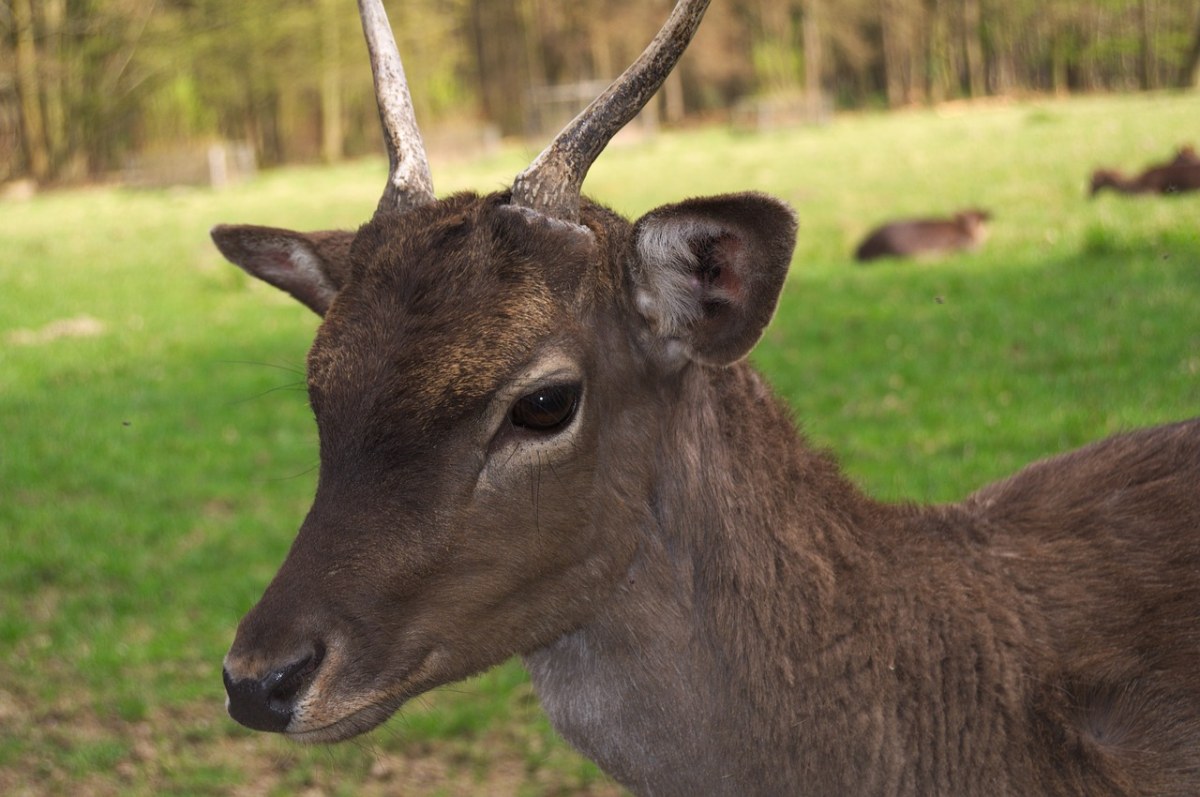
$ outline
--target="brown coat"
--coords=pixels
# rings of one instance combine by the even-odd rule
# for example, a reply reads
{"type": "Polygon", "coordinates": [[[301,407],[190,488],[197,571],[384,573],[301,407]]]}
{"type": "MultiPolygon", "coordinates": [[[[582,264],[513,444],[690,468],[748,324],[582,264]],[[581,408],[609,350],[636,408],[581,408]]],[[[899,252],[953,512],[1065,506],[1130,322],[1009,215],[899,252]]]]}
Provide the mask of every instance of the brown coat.
{"type": "Polygon", "coordinates": [[[858,247],[855,254],[856,260],[865,261],[886,257],[907,257],[937,255],[978,248],[986,238],[990,213],[978,210],[968,210],[957,213],[949,219],[916,219],[891,222],[872,230],[858,247]]]}
{"type": "Polygon", "coordinates": [[[316,742],[368,731],[413,696],[521,654],[555,728],[633,792],[648,795],[1041,795],[1196,794],[1200,784],[1200,420],[1131,433],[1035,465],[952,506],[885,505],[860,493],[828,455],[810,448],[761,377],[742,359],[769,318],[789,262],[795,221],[782,204],[752,193],[691,201],[656,210],[632,225],[594,204],[582,207],[583,230],[514,211],[503,196],[456,196],[402,215],[380,214],[344,248],[254,227],[217,228],[217,242],[254,273],[299,257],[333,294],[308,362],[310,391],[321,439],[321,473],[315,503],[278,575],[242,624],[226,662],[232,712],[246,723],[316,742]],[[516,405],[557,385],[578,401],[562,423],[539,432],[513,423],[516,405]],[[348,262],[323,263],[317,252],[349,253],[348,262]]]}

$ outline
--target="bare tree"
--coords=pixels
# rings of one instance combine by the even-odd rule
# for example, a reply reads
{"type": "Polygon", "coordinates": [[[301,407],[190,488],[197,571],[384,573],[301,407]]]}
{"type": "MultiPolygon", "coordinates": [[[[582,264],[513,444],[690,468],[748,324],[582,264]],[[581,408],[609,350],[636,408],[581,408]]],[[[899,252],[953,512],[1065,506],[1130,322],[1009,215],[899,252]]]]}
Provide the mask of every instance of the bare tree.
{"type": "Polygon", "coordinates": [[[327,162],[340,160],[344,153],[343,111],[341,74],[340,17],[336,0],[319,0],[317,7],[320,34],[322,134],[322,157],[327,162]]]}
{"type": "Polygon", "coordinates": [[[1179,71],[1177,81],[1178,86],[1182,88],[1189,88],[1195,85],[1197,81],[1197,74],[1200,69],[1200,9],[1197,9],[1195,16],[1194,29],[1191,39],[1191,45],[1182,61],[1179,71]]]}
{"type": "Polygon", "coordinates": [[[979,97],[986,93],[984,56],[981,42],[982,20],[980,0],[962,0],[962,42],[967,70],[966,79],[967,89],[970,96],[979,97]]]}
{"type": "Polygon", "coordinates": [[[31,0],[12,0],[12,11],[15,30],[15,51],[16,85],[19,97],[24,149],[30,175],[42,181],[50,175],[50,161],[42,109],[42,95],[39,74],[39,61],[31,0]]]}
{"type": "Polygon", "coordinates": [[[514,134],[523,132],[526,115],[526,92],[529,70],[522,44],[526,39],[524,20],[519,7],[514,0],[472,0],[470,7],[472,40],[481,103],[484,114],[499,126],[503,133],[514,134]]]}
{"type": "Polygon", "coordinates": [[[824,102],[823,79],[823,58],[821,38],[822,12],[822,0],[802,0],[802,42],[804,57],[804,80],[805,94],[810,119],[816,119],[823,113],[824,102]]]}

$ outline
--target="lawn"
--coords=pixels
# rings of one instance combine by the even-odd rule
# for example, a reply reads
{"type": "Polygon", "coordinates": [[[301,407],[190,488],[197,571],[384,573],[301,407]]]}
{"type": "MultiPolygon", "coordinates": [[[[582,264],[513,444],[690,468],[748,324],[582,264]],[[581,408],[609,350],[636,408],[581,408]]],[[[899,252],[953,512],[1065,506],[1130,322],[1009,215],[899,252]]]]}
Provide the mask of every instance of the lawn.
{"type": "MultiPolygon", "coordinates": [[[[303,359],[318,320],[310,312],[224,263],[206,237],[209,226],[225,220],[310,228],[356,225],[369,216],[384,182],[384,163],[372,160],[332,167],[273,171],[235,189],[138,192],[107,188],[52,193],[0,206],[0,792],[7,795],[308,794],[613,794],[619,791],[553,735],[517,662],[419,699],[365,740],[332,748],[302,748],[241,729],[224,715],[220,665],[239,617],[253,604],[281,560],[313,494],[317,439],[303,391],[303,359]]],[[[1196,138],[1200,94],[1101,98],[838,117],[830,125],[747,134],[714,127],[619,143],[602,156],[585,187],[592,196],[631,216],[685,196],[752,189],[780,195],[797,209],[802,223],[793,267],[775,321],[752,356],[792,406],[812,443],[835,450],[851,475],[876,495],[891,499],[951,501],[1031,460],[1124,429],[1200,413],[1200,193],[1168,198],[1084,194],[1090,170],[1099,164],[1135,169],[1196,138]],[[932,261],[856,266],[849,254],[870,226],[896,215],[946,213],[970,205],[994,213],[992,238],[981,252],[932,261]]],[[[513,147],[479,161],[433,164],[438,191],[502,188],[534,153],[513,147]]]]}

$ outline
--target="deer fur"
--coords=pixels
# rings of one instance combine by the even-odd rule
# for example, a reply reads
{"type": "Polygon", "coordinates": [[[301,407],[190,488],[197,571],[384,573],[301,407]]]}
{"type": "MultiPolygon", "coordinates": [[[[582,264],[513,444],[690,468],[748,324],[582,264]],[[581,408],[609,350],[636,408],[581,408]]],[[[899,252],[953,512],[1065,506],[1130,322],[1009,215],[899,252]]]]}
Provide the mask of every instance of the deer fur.
{"type": "Polygon", "coordinates": [[[1175,155],[1169,163],[1171,165],[1200,164],[1200,158],[1193,145],[1181,145],[1177,150],[1175,155]]]}
{"type": "Polygon", "coordinates": [[[1191,145],[1180,146],[1172,160],[1163,163],[1152,165],[1132,179],[1113,169],[1098,169],[1093,172],[1090,193],[1093,197],[1103,189],[1108,188],[1120,193],[1133,194],[1175,194],[1200,189],[1200,158],[1191,145]]]}
{"type": "MultiPolygon", "coordinates": [[[[807,446],[786,408],[743,357],[768,321],[788,265],[795,226],[788,208],[753,193],[690,201],[653,211],[633,225],[594,204],[582,205],[583,230],[516,211],[503,195],[459,195],[402,215],[381,213],[342,246],[309,249],[349,255],[324,264],[321,280],[337,286],[309,358],[310,392],[321,438],[321,468],[315,502],[280,572],[242,623],[226,662],[227,679],[261,678],[308,654],[309,662],[283,695],[297,704],[284,731],[294,739],[332,742],[373,728],[412,696],[521,654],[554,727],[616,779],[640,795],[1041,795],[1196,794],[1200,778],[1200,420],[1131,433],[1035,464],[957,504],[928,507],[879,503],[858,491],[829,455],[807,446]],[[562,439],[522,438],[504,425],[505,409],[549,372],[583,384],[580,410],[562,439]]],[[[270,228],[222,227],[213,236],[253,274],[306,249],[270,228]]]]}
{"type": "Polygon", "coordinates": [[[955,214],[949,219],[939,218],[902,220],[889,223],[876,228],[869,233],[856,250],[855,256],[860,262],[886,257],[906,257],[939,255],[957,251],[977,249],[987,238],[987,223],[992,216],[984,210],[965,210],[955,214]]]}

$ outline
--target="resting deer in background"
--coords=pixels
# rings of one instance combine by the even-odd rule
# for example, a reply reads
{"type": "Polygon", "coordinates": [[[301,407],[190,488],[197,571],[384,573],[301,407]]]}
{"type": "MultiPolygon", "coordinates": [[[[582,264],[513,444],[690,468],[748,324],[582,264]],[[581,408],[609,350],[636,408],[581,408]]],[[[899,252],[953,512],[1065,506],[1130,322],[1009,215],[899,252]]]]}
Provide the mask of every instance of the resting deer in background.
{"type": "Polygon", "coordinates": [[[1127,434],[1034,465],[955,504],[931,507],[880,503],[859,492],[829,456],[806,445],[786,408],[744,358],[768,323],[789,266],[797,222],[782,202],[754,193],[691,199],[659,208],[631,223],[579,195],[585,172],[609,139],[653,95],[699,23],[706,2],[682,1],[645,54],[501,193],[435,198],[394,43],[378,0],[360,0],[393,170],[374,217],[356,232],[303,233],[249,226],[218,226],[212,233],[222,253],[324,316],[308,359],[308,388],[320,438],[320,470],[314,503],[277,575],[241,624],[224,664],[229,713],[242,724],[302,741],[332,742],[367,732],[422,692],[521,655],[554,727],[622,784],[641,795],[1195,795],[1200,787],[1200,419],[1127,434]]]}
{"type": "Polygon", "coordinates": [[[865,261],[886,257],[906,257],[939,255],[959,251],[977,249],[987,238],[987,223],[991,217],[986,211],[972,209],[960,212],[948,219],[941,218],[902,220],[889,223],[872,230],[855,251],[856,260],[865,261]]]}
{"type": "Polygon", "coordinates": [[[1098,169],[1093,172],[1090,191],[1092,197],[1106,187],[1122,193],[1133,194],[1155,193],[1160,194],[1178,193],[1200,189],[1200,158],[1191,145],[1182,145],[1170,161],[1148,167],[1137,177],[1127,178],[1118,171],[1110,169],[1098,169]]]}

